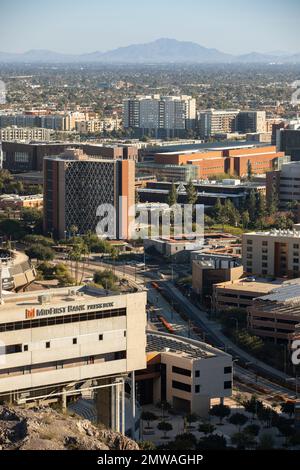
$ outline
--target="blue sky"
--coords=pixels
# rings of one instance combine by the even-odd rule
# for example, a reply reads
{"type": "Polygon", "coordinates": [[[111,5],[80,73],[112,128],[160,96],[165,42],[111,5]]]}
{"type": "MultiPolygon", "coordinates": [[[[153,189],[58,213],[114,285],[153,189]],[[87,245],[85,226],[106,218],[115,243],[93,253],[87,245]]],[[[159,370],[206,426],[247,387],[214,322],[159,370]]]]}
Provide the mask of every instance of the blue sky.
{"type": "Polygon", "coordinates": [[[13,52],[21,52],[31,49],[49,49],[61,52],[74,53],[91,52],[97,50],[103,51],[135,43],[147,42],[162,37],[166,37],[197,42],[203,46],[216,48],[229,53],[243,53],[253,51],[264,52],[278,50],[300,52],[300,0],[152,0],[148,1],[134,0],[0,0],[0,51],[13,52]]]}

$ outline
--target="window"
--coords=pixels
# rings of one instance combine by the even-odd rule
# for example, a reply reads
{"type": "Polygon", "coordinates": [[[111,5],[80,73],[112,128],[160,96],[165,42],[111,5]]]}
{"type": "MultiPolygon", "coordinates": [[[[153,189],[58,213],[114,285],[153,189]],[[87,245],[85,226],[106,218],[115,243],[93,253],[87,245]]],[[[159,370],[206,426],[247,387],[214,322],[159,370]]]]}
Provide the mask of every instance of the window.
{"type": "Polygon", "coordinates": [[[293,261],[293,263],[298,264],[299,262],[299,258],[294,258],[293,261]]]}
{"type": "Polygon", "coordinates": [[[264,262],[263,264],[262,262],[262,268],[267,268],[268,266],[268,264],[264,262]]]}
{"type": "Polygon", "coordinates": [[[200,385],[196,385],[195,388],[195,393],[198,394],[200,393],[200,385]]]}
{"type": "Polygon", "coordinates": [[[224,389],[227,390],[232,389],[232,382],[230,381],[225,381],[224,384],[224,389]]]}
{"type": "Polygon", "coordinates": [[[181,368],[174,366],[172,366],[172,372],[177,374],[182,375],[189,377],[191,377],[191,371],[186,369],[181,368]]]}
{"type": "Polygon", "coordinates": [[[226,367],[224,369],[224,374],[231,374],[232,372],[232,367],[230,366],[226,367]]]}
{"type": "Polygon", "coordinates": [[[268,246],[268,242],[267,241],[263,241],[262,244],[262,246],[268,246]]]}
{"type": "Polygon", "coordinates": [[[73,338],[73,345],[76,345],[77,343],[77,338],[73,338]]]}
{"type": "Polygon", "coordinates": [[[49,349],[51,345],[50,342],[46,342],[46,348],[49,349]]]}
{"type": "Polygon", "coordinates": [[[172,381],[172,388],[175,389],[187,392],[191,392],[191,385],[183,383],[176,381],[172,381]]]}
{"type": "Polygon", "coordinates": [[[252,252],[252,250],[253,252],[252,247],[247,247],[247,252],[252,252]]]}
{"type": "Polygon", "coordinates": [[[247,245],[252,245],[253,244],[253,240],[249,240],[249,238],[247,241],[247,245]]]}
{"type": "Polygon", "coordinates": [[[196,370],[195,373],[195,377],[198,378],[200,377],[200,370],[196,370]]]}
{"type": "Polygon", "coordinates": [[[27,352],[28,350],[28,345],[24,345],[24,352],[27,352]]]}
{"type": "Polygon", "coordinates": [[[299,244],[294,244],[293,247],[295,249],[299,249],[299,244]]]}
{"type": "Polygon", "coordinates": [[[99,341],[103,341],[103,334],[100,334],[99,337],[99,341]]]}
{"type": "Polygon", "coordinates": [[[126,339],[127,334],[126,330],[125,332],[124,330],[124,336],[126,339]]]}

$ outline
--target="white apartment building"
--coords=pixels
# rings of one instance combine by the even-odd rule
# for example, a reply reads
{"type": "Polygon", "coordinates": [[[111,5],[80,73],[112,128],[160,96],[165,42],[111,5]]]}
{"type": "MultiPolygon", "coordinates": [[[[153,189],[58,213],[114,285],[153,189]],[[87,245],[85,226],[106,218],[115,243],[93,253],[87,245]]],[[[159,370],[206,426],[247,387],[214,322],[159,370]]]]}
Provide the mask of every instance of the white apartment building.
{"type": "MultiPolygon", "coordinates": [[[[145,311],[146,299],[146,292],[113,294],[94,287],[85,287],[65,288],[6,295],[0,309],[0,343],[1,347],[0,364],[0,399],[12,398],[15,402],[19,403],[47,397],[66,396],[81,388],[91,387],[91,379],[95,388],[104,394],[105,390],[114,388],[116,381],[121,385],[117,403],[124,401],[124,381],[128,374],[146,368],[146,315],[145,311]]],[[[106,415],[109,407],[105,406],[100,412],[106,415]]],[[[103,395],[103,402],[108,398],[103,395]]]]}
{"type": "Polygon", "coordinates": [[[196,116],[196,100],[190,96],[185,95],[179,96],[166,96],[154,95],[152,96],[140,96],[133,99],[126,99],[123,103],[123,122],[124,128],[128,128],[150,130],[170,130],[185,131],[186,129],[194,127],[196,116]]]}
{"type": "Polygon", "coordinates": [[[33,141],[31,140],[38,141],[50,141],[52,133],[50,129],[38,128],[34,127],[32,128],[28,128],[12,126],[1,129],[0,127],[0,141],[33,141]]]}

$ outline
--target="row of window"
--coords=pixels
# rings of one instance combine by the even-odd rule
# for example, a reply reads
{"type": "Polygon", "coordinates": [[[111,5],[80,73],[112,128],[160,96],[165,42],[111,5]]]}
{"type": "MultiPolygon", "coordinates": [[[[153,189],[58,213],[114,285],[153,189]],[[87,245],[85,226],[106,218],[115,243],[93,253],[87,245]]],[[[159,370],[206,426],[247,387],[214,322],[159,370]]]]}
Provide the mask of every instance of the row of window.
{"type": "MultiPolygon", "coordinates": [[[[172,383],[172,387],[173,389],[182,391],[190,393],[192,392],[192,387],[191,385],[176,381],[173,380],[172,383]]],[[[225,381],[224,384],[224,390],[228,390],[232,389],[232,381],[225,381]]],[[[201,385],[195,385],[194,390],[195,394],[199,394],[201,389],[201,385]]]]}
{"type": "Polygon", "coordinates": [[[59,361],[55,361],[24,366],[12,368],[4,369],[0,369],[0,376],[13,376],[44,372],[51,370],[56,370],[65,368],[78,367],[86,365],[91,365],[104,362],[109,362],[113,361],[126,359],[127,355],[126,351],[119,351],[117,352],[104,354],[92,356],[75,358],[59,361]]]}
{"type": "MultiPolygon", "coordinates": [[[[9,345],[5,346],[5,354],[13,354],[17,353],[26,352],[30,349],[29,348],[28,344],[23,344],[25,345],[19,344],[15,344],[13,345],[9,345]]],[[[51,344],[50,340],[45,342],[45,346],[46,350],[51,348],[51,344]]],[[[78,338],[72,338],[72,344],[77,346],[78,342],[78,338]]],[[[103,341],[104,337],[104,335],[99,333],[98,338],[99,341],[103,341]]],[[[124,331],[124,337],[126,337],[126,331],[124,331]]]]}
{"type": "Polygon", "coordinates": [[[80,322],[89,321],[107,318],[116,317],[126,316],[126,307],[121,309],[117,309],[101,311],[84,313],[77,314],[71,315],[64,315],[44,318],[28,320],[16,322],[4,323],[0,324],[0,332],[19,330],[35,328],[45,327],[49,326],[80,322]]]}
{"type": "MultiPolygon", "coordinates": [[[[181,368],[176,366],[172,366],[172,373],[176,373],[176,374],[185,376],[190,377],[192,376],[192,371],[188,369],[181,368]]],[[[230,366],[224,368],[224,374],[231,374],[232,372],[232,367],[230,366]]],[[[200,376],[200,370],[196,370],[195,373],[195,378],[199,378],[200,376]]]]}

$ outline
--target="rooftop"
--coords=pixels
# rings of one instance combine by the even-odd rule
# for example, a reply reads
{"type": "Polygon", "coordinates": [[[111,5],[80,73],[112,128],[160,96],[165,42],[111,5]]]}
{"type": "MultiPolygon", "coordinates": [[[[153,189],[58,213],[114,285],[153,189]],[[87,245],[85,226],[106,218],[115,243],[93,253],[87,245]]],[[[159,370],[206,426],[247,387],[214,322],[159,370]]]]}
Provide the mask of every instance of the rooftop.
{"type": "Polygon", "coordinates": [[[187,338],[172,335],[159,332],[149,331],[147,333],[147,345],[146,352],[156,352],[161,353],[163,352],[194,360],[201,359],[207,359],[227,354],[205,343],[187,338]]]}
{"type": "Polygon", "coordinates": [[[279,280],[274,280],[274,281],[262,278],[256,278],[255,281],[251,280],[253,278],[245,278],[233,281],[229,281],[217,284],[215,285],[219,289],[229,289],[235,291],[245,291],[249,293],[253,292],[254,294],[259,293],[264,294],[268,294],[274,289],[282,285],[283,281],[279,280]]]}

